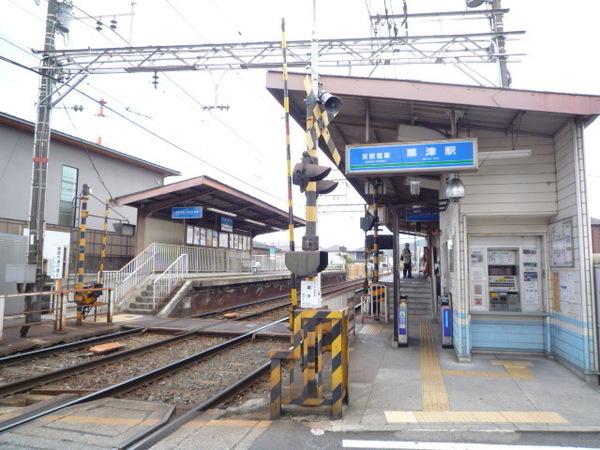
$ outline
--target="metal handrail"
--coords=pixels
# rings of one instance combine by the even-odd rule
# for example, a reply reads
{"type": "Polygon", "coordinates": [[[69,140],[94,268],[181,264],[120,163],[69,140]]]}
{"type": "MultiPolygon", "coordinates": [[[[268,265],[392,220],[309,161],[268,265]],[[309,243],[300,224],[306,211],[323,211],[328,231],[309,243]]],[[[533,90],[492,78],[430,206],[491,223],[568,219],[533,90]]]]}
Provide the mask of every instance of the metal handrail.
{"type": "Polygon", "coordinates": [[[188,254],[183,253],[171,265],[153,281],[153,311],[156,307],[156,303],[161,301],[168,297],[185,277],[188,272],[188,254]]]}

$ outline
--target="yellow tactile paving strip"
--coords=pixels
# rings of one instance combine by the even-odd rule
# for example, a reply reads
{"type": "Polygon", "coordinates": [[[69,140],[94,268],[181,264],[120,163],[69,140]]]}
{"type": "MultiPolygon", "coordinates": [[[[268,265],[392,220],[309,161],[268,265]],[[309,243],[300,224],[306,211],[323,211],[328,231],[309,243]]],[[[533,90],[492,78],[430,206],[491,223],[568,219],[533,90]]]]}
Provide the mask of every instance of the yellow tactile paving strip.
{"type": "Polygon", "coordinates": [[[420,321],[420,336],[421,340],[420,351],[420,368],[422,391],[422,407],[423,411],[449,411],[450,407],[447,393],[444,382],[443,374],[438,357],[432,330],[430,322],[420,321]]]}
{"type": "Polygon", "coordinates": [[[432,411],[385,411],[385,415],[388,423],[483,423],[506,424],[565,424],[569,422],[556,412],[539,411],[432,411]]]}
{"type": "Polygon", "coordinates": [[[383,328],[383,325],[379,324],[380,325],[374,324],[367,324],[363,325],[360,331],[361,334],[365,334],[376,335],[380,334],[383,328]]]}

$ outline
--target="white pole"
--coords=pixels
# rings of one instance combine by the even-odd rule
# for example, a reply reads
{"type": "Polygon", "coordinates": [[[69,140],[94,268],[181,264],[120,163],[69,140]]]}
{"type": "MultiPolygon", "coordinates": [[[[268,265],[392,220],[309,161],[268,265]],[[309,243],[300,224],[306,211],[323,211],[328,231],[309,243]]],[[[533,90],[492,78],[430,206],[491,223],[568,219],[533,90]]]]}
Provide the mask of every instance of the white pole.
{"type": "Polygon", "coordinates": [[[5,300],[5,296],[0,296],[0,342],[2,342],[3,329],[4,321],[5,300]]]}

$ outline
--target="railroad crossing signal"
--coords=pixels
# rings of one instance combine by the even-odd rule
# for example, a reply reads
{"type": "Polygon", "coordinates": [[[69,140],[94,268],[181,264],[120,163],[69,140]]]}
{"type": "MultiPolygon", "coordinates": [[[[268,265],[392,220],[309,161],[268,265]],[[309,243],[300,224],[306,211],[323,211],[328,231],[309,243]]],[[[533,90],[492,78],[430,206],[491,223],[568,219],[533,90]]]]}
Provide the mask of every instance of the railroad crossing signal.
{"type": "Polygon", "coordinates": [[[331,168],[324,166],[319,166],[316,157],[311,157],[308,152],[304,152],[302,156],[302,162],[295,165],[292,176],[292,180],[294,184],[299,186],[301,192],[305,192],[309,182],[316,182],[316,195],[331,193],[337,187],[338,182],[323,179],[330,173],[331,168]]]}
{"type": "Polygon", "coordinates": [[[365,216],[360,218],[360,228],[364,231],[366,232],[370,230],[376,225],[377,221],[377,217],[373,215],[368,212],[365,212],[365,216]]]}

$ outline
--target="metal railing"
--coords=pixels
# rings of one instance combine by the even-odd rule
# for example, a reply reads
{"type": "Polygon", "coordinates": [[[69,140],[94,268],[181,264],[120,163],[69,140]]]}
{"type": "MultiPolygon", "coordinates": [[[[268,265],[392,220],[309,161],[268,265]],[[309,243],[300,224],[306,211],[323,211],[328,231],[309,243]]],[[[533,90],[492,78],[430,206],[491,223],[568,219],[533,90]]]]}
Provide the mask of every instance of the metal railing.
{"type": "Polygon", "coordinates": [[[153,310],[155,310],[157,303],[159,304],[171,295],[188,273],[188,254],[182,254],[162,273],[153,281],[153,310]]]}
{"type": "Polygon", "coordinates": [[[57,290],[0,295],[0,342],[2,339],[3,329],[14,326],[19,327],[26,325],[22,321],[23,312],[5,314],[5,303],[13,301],[22,304],[25,297],[37,297],[41,299],[41,309],[28,312],[33,313],[40,313],[41,317],[41,321],[27,323],[27,325],[39,325],[50,322],[54,322],[54,331],[59,332],[66,332],[66,320],[79,320],[79,314],[69,316],[68,311],[72,312],[76,310],[76,305],[72,299],[79,293],[101,292],[102,295],[99,301],[91,305],[94,310],[93,315],[87,315],[97,321],[98,315],[106,315],[106,323],[112,323],[113,307],[112,289],[104,287],[104,288],[63,289],[57,290]],[[4,322],[5,318],[14,319],[16,325],[10,325],[6,326],[4,322]]]}
{"type": "Polygon", "coordinates": [[[210,248],[157,243],[152,243],[119,271],[104,271],[104,287],[113,288],[113,300],[116,308],[122,306],[123,301],[128,294],[139,287],[156,273],[163,273],[185,253],[187,257],[187,266],[188,272],[249,272],[251,268],[251,260],[248,252],[219,248],[210,248]]]}
{"type": "Polygon", "coordinates": [[[276,271],[286,271],[288,270],[285,264],[285,256],[282,252],[274,255],[274,258],[270,255],[253,255],[252,260],[252,272],[258,272],[267,271],[271,272],[276,271]]]}

